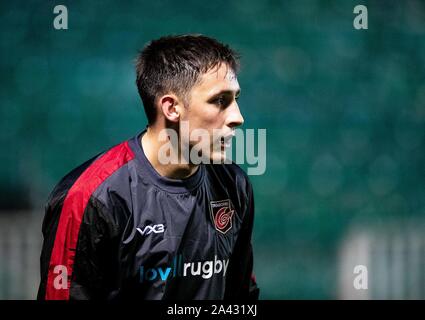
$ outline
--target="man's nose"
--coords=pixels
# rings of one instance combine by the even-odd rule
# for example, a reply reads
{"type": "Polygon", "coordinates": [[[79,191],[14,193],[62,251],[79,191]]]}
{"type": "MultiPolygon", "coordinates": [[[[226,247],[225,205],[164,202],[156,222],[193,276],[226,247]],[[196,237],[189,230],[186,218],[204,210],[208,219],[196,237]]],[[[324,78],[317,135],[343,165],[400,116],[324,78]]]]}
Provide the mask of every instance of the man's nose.
{"type": "Polygon", "coordinates": [[[227,120],[227,125],[232,128],[242,125],[244,123],[244,119],[241,113],[238,105],[236,101],[228,108],[229,114],[227,120]]]}

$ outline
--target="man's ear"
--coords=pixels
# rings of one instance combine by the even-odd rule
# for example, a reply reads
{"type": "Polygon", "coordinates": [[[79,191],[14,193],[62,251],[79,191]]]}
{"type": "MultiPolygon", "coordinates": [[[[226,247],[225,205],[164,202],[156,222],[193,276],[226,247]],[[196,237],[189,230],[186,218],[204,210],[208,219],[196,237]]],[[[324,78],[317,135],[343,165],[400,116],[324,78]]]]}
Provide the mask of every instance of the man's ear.
{"type": "Polygon", "coordinates": [[[167,120],[173,122],[178,122],[180,118],[179,106],[179,102],[180,103],[176,95],[170,94],[169,95],[165,95],[159,98],[158,104],[160,109],[167,120]]]}

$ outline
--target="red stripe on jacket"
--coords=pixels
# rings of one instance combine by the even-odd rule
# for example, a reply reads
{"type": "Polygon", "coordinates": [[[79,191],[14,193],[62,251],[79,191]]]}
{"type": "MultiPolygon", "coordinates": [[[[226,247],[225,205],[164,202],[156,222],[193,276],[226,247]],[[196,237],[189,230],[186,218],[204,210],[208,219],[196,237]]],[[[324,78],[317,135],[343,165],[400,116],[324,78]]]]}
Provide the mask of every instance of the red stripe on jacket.
{"type": "Polygon", "coordinates": [[[83,172],[70,189],[64,201],[61,213],[50,260],[49,265],[45,298],[48,300],[68,300],[74,262],[79,232],[81,223],[85,209],[92,194],[105,180],[121,167],[134,158],[134,154],[126,141],[112,148],[94,162],[83,172]],[[62,275],[54,270],[57,265],[66,266],[68,284],[65,289],[61,287],[55,288],[54,283],[55,278],[62,275]]]}

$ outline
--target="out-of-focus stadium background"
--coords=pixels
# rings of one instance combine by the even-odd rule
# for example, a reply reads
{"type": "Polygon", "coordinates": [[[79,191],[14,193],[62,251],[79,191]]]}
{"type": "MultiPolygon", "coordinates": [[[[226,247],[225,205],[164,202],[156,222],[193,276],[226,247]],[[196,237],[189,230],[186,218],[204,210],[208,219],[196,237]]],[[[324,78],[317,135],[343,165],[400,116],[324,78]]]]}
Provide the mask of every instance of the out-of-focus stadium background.
{"type": "Polygon", "coordinates": [[[251,0],[206,2],[189,0],[180,2],[157,0],[146,1],[0,1],[0,102],[0,299],[34,299],[37,288],[43,206],[54,184],[68,171],[93,155],[135,134],[145,127],[146,121],[134,82],[133,60],[138,50],[149,40],[166,34],[201,33],[218,38],[241,51],[243,65],[239,80],[242,90],[240,105],[245,118],[245,128],[267,128],[267,170],[263,176],[252,176],[256,198],[256,215],[254,236],[255,268],[262,299],[399,299],[425,298],[425,25],[425,1],[326,1],[322,0],[262,1],[251,0]],[[67,5],[69,30],[53,29],[53,7],[58,4],[67,5]],[[368,30],[353,29],[354,8],[359,3],[368,7],[368,30]],[[368,271],[368,290],[356,290],[353,285],[356,265],[365,265],[368,271]]]}

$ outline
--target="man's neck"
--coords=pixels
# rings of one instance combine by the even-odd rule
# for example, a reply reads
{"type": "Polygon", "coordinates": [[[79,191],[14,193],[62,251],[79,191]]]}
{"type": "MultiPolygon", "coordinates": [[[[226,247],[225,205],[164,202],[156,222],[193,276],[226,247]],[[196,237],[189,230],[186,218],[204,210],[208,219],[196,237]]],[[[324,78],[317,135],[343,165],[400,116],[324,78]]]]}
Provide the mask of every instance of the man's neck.
{"type": "Polygon", "coordinates": [[[195,173],[198,169],[198,165],[190,164],[185,164],[181,163],[177,164],[163,164],[158,160],[159,151],[162,145],[166,143],[158,140],[159,133],[155,129],[148,126],[146,133],[141,137],[141,143],[146,157],[156,171],[162,176],[173,179],[184,179],[189,177],[195,173]]]}

